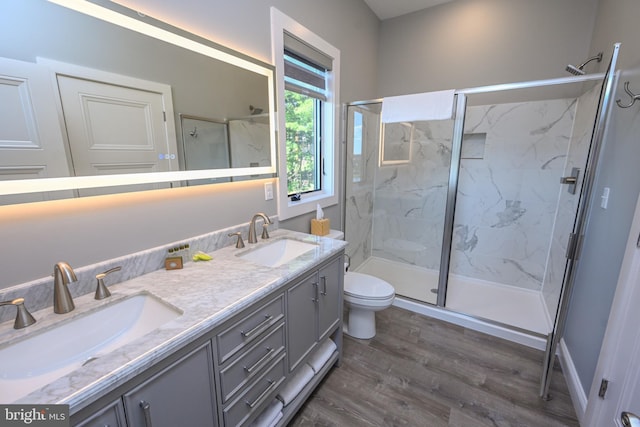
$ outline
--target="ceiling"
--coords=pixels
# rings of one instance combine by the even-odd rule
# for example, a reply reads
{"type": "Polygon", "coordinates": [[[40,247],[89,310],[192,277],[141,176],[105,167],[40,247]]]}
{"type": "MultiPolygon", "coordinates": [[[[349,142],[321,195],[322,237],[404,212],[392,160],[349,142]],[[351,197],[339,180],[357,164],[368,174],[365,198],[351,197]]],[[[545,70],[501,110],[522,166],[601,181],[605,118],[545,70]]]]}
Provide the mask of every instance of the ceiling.
{"type": "Polygon", "coordinates": [[[427,8],[451,1],[453,0],[364,0],[366,4],[370,7],[379,18],[381,20],[387,19],[410,13],[427,8]]]}

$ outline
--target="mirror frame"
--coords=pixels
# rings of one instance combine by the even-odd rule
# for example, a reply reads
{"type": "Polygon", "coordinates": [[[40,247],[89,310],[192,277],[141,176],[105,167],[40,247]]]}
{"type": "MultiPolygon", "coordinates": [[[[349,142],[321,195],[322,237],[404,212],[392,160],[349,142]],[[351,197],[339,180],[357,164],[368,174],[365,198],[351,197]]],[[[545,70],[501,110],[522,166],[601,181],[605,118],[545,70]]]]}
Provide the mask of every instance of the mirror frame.
{"type": "Polygon", "coordinates": [[[124,174],[95,176],[81,176],[0,181],[0,195],[9,195],[102,187],[207,179],[271,174],[275,177],[277,173],[277,143],[275,121],[275,67],[271,65],[166,23],[144,15],[108,0],[46,0],[50,2],[77,12],[154,38],[239,67],[267,77],[268,83],[271,166],[236,168],[124,174]]]}

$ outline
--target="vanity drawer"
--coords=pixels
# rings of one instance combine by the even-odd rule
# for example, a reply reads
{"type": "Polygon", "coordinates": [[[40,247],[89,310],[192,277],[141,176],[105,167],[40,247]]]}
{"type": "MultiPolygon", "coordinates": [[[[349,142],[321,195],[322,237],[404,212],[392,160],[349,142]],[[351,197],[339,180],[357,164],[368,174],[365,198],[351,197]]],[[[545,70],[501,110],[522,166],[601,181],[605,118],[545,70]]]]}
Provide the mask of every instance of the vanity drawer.
{"type": "Polygon", "coordinates": [[[280,354],[284,351],[285,341],[285,330],[283,322],[279,326],[248,350],[236,360],[231,363],[220,372],[220,378],[221,390],[223,402],[225,402],[251,379],[263,373],[280,354]]]}
{"type": "Polygon", "coordinates": [[[223,410],[224,422],[224,426],[236,426],[241,424],[247,420],[247,418],[255,412],[264,409],[264,402],[270,402],[273,398],[278,387],[284,380],[285,376],[285,355],[283,352],[274,364],[269,368],[265,374],[255,380],[251,386],[237,399],[223,410]]]}
{"type": "Polygon", "coordinates": [[[270,327],[284,319],[284,295],[279,295],[277,298],[265,304],[260,308],[247,315],[227,329],[220,333],[216,337],[216,346],[219,363],[222,363],[243,347],[257,339],[270,327]]]}

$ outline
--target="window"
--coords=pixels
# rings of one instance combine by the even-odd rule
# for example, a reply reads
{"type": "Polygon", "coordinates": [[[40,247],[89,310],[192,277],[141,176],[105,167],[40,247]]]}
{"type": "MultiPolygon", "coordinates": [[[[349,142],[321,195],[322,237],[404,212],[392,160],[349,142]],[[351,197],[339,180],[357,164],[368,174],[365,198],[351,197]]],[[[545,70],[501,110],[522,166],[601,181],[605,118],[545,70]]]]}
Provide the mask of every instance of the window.
{"type": "Polygon", "coordinates": [[[326,78],[327,71],[325,67],[304,59],[287,49],[286,39],[285,35],[284,63],[285,67],[284,75],[285,87],[285,113],[287,177],[287,196],[292,197],[298,197],[303,193],[308,193],[322,190],[322,182],[321,169],[323,151],[321,142],[322,132],[322,117],[323,103],[326,98],[325,94],[326,78]]]}
{"type": "Polygon", "coordinates": [[[278,94],[279,174],[278,211],[280,219],[286,219],[315,210],[317,204],[326,207],[337,203],[338,123],[338,111],[339,51],[287,16],[272,7],[272,42],[278,94]]]}

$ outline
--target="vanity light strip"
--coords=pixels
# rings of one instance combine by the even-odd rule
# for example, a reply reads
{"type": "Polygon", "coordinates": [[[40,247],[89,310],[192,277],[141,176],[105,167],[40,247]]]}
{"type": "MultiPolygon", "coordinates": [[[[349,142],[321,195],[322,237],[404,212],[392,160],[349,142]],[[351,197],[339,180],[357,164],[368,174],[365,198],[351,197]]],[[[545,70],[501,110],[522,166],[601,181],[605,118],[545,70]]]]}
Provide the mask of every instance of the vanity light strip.
{"type": "Polygon", "coordinates": [[[234,168],[232,173],[227,170],[197,170],[166,172],[157,172],[94,176],[47,178],[45,184],[40,178],[30,179],[0,181],[0,195],[6,195],[75,189],[79,189],[99,187],[109,187],[123,185],[129,185],[179,181],[250,175],[267,174],[273,173],[273,167],[256,167],[252,168],[234,168]]]}

